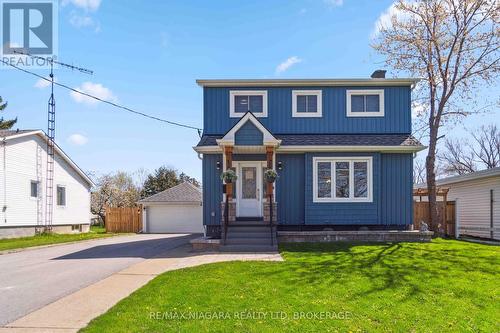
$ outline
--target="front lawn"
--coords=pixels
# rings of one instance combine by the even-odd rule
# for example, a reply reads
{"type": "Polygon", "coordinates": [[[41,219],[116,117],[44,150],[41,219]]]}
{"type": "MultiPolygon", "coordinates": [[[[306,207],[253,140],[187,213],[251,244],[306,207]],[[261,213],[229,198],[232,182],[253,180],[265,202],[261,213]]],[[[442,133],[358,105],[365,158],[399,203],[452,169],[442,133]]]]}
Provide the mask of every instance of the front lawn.
{"type": "Polygon", "coordinates": [[[86,233],[68,234],[44,234],[28,237],[5,239],[0,239],[0,251],[31,247],[36,246],[53,244],[87,240],[112,236],[117,234],[110,233],[106,233],[105,228],[96,226],[92,226],[90,232],[86,233]]]}
{"type": "Polygon", "coordinates": [[[233,262],[212,264],[169,272],[159,276],[105,313],[91,322],[82,332],[308,332],[380,331],[405,332],[447,332],[466,331],[499,332],[500,247],[449,240],[438,239],[430,243],[403,243],[375,245],[335,244],[291,244],[280,246],[285,262],[233,262]]]}

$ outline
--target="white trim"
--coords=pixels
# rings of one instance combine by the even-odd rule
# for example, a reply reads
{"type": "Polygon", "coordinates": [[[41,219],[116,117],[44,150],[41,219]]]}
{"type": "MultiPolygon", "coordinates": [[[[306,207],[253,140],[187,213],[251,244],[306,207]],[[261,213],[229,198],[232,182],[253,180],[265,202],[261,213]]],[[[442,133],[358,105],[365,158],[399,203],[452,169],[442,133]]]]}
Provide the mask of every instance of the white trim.
{"type": "Polygon", "coordinates": [[[346,103],[347,117],[382,117],[385,115],[384,106],[385,105],[384,100],[384,89],[370,89],[368,90],[346,90],[346,103]],[[379,95],[379,112],[351,112],[351,96],[355,95],[379,95]]]}
{"type": "Polygon", "coordinates": [[[281,140],[277,140],[256,118],[253,113],[247,112],[233,127],[230,131],[225,134],[223,138],[216,141],[219,146],[223,146],[227,145],[234,146],[235,144],[235,135],[238,130],[245,124],[249,121],[257,127],[257,129],[261,131],[263,135],[263,146],[278,146],[281,142],[281,140]]]}
{"type": "Polygon", "coordinates": [[[67,206],[67,192],[66,190],[67,188],[65,184],[56,184],[55,202],[55,206],[61,208],[63,208],[67,206]],[[59,187],[62,188],[64,188],[64,204],[62,205],[58,204],[58,195],[57,191],[59,187]]]}
{"type": "MultiPolygon", "coordinates": [[[[268,113],[267,90],[231,90],[229,94],[229,99],[230,118],[239,118],[243,117],[245,113],[235,113],[235,96],[262,96],[263,102],[263,108],[261,113],[252,113],[257,117],[267,117],[268,113]]],[[[250,101],[247,102],[250,103],[250,101]]]]}
{"type": "MultiPolygon", "coordinates": [[[[292,153],[315,152],[371,152],[394,153],[412,153],[422,151],[428,147],[422,145],[418,146],[336,146],[332,145],[328,146],[316,146],[312,145],[308,146],[300,146],[283,146],[277,147],[277,153],[292,153]]],[[[199,153],[221,153],[222,149],[218,146],[206,146],[196,147],[196,146],[192,148],[199,153]]]]}
{"type": "Polygon", "coordinates": [[[292,117],[308,118],[309,117],[322,117],[322,90],[292,90],[292,117]],[[308,96],[313,95],[317,97],[317,108],[316,112],[297,112],[297,96],[308,96]]]}
{"type": "Polygon", "coordinates": [[[346,203],[373,202],[373,158],[370,156],[350,156],[345,157],[313,157],[312,165],[313,171],[313,203],[323,203],[342,202],[346,203]],[[336,198],[335,195],[336,180],[335,175],[335,162],[349,162],[349,190],[350,198],[336,198]],[[366,198],[354,198],[354,176],[353,167],[355,161],[360,161],[367,162],[367,178],[368,194],[366,198]],[[318,188],[317,180],[318,182],[317,166],[318,162],[331,162],[331,198],[318,198],[318,188]]]}
{"type": "Polygon", "coordinates": [[[281,86],[373,86],[390,86],[395,85],[408,86],[412,87],[422,79],[415,78],[370,78],[352,79],[341,78],[337,79],[200,79],[196,80],[198,85],[204,87],[251,87],[260,86],[264,87],[281,86]]]}
{"type": "Polygon", "coordinates": [[[236,197],[234,201],[236,204],[236,215],[237,217],[241,216],[240,208],[241,198],[242,193],[241,192],[242,186],[241,184],[242,180],[240,176],[241,168],[246,165],[252,167],[256,167],[256,178],[257,194],[258,208],[259,210],[257,216],[263,216],[263,187],[263,180],[262,169],[264,164],[260,161],[233,161],[234,166],[236,170],[238,177],[236,185],[236,197]]]}

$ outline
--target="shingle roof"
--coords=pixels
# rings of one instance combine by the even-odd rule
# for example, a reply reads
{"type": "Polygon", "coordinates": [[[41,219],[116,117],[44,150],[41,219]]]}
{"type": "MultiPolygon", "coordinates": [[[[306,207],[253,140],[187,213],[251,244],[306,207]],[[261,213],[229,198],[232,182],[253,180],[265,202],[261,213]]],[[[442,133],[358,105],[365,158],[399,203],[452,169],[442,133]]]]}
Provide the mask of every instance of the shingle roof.
{"type": "MultiPolygon", "coordinates": [[[[309,145],[327,146],[331,145],[334,146],[423,146],[420,142],[411,135],[401,134],[280,134],[274,134],[275,137],[282,140],[281,146],[311,146],[309,145]]],[[[216,146],[217,144],[216,140],[223,137],[220,135],[203,135],[203,136],[197,146],[216,146]]]]}
{"type": "Polygon", "coordinates": [[[0,130],[0,137],[7,137],[9,136],[21,134],[31,132],[38,131],[36,130],[0,130]]]}
{"type": "Polygon", "coordinates": [[[200,189],[188,182],[184,182],[180,184],[166,190],[143,199],[139,201],[140,203],[155,202],[186,202],[184,203],[190,202],[195,203],[202,202],[202,194],[200,189]]]}

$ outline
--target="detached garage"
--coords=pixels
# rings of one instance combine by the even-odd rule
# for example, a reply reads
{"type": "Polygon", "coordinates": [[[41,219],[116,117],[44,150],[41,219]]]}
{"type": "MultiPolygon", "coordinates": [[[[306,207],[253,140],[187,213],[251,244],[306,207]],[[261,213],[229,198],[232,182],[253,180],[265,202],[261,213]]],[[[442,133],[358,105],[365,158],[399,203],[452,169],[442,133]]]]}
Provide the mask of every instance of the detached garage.
{"type": "Polygon", "coordinates": [[[189,183],[185,182],[171,188],[139,201],[144,207],[143,222],[143,231],[147,233],[203,233],[202,214],[202,194],[200,189],[189,183]]]}

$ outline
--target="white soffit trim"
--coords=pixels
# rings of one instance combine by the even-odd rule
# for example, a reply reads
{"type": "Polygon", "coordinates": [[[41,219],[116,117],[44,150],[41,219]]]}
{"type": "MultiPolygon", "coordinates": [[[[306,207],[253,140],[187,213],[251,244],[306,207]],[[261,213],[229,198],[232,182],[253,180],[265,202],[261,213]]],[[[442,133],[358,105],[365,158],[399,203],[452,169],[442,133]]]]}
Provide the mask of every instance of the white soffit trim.
{"type": "MultiPolygon", "coordinates": [[[[411,153],[417,152],[426,149],[426,146],[281,146],[277,148],[277,153],[293,153],[316,152],[374,152],[397,153],[402,153],[406,152],[411,153]]],[[[202,153],[221,153],[222,149],[218,146],[201,146],[192,148],[197,152],[202,153]]]]}
{"type": "Polygon", "coordinates": [[[389,86],[400,85],[412,87],[421,80],[420,79],[414,78],[380,78],[345,79],[339,78],[341,79],[200,79],[195,81],[199,86],[206,87],[261,87],[284,86],[389,86]]]}
{"type": "Polygon", "coordinates": [[[252,122],[263,134],[263,145],[275,146],[279,146],[281,140],[276,139],[258,120],[251,112],[247,112],[224,136],[222,139],[217,139],[216,141],[220,146],[231,145],[235,145],[235,135],[238,130],[248,121],[252,122]]]}

